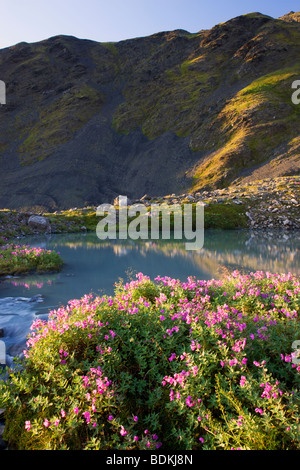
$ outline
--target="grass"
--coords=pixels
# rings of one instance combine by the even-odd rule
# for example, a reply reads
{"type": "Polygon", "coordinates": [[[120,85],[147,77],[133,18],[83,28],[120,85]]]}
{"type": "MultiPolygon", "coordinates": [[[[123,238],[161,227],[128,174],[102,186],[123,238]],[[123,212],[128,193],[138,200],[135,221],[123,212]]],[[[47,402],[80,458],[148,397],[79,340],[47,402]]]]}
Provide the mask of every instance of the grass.
{"type": "MultiPolygon", "coordinates": [[[[273,187],[271,183],[267,180],[263,180],[248,185],[238,186],[243,194],[239,197],[241,204],[236,204],[233,198],[235,193],[231,193],[230,188],[226,199],[217,203],[207,199],[203,201],[207,203],[204,209],[204,224],[205,228],[234,229],[243,229],[248,227],[248,219],[246,215],[247,208],[251,207],[256,208],[262,203],[258,197],[260,192],[257,187],[265,182],[267,185],[267,193],[266,198],[270,203],[277,195],[277,190],[282,190],[285,194],[288,200],[290,197],[298,199],[298,181],[299,177],[294,177],[273,178],[277,186],[273,187]]],[[[101,217],[97,215],[95,206],[66,210],[55,213],[45,213],[44,216],[47,217],[51,225],[52,233],[81,233],[85,231],[95,232],[101,217]]],[[[18,211],[11,211],[7,210],[0,210],[0,237],[12,238],[21,235],[29,235],[33,233],[32,229],[24,222],[20,223],[18,220],[18,211]]],[[[170,211],[173,205],[169,203],[169,199],[162,198],[153,200],[147,210],[149,213],[152,204],[167,204],[170,211]]],[[[295,138],[290,141],[290,147],[297,149],[299,138],[295,138]]],[[[195,203],[192,203],[193,215],[193,230],[195,227],[195,203]]],[[[181,208],[183,212],[184,204],[191,204],[187,199],[181,201],[181,208]]],[[[174,221],[171,213],[170,226],[170,230],[174,230],[174,221]]],[[[128,218],[129,225],[135,217],[128,218]]],[[[149,228],[151,228],[151,217],[149,220],[149,228]]],[[[195,188],[197,183],[196,179],[195,188]]]]}
{"type": "MultiPolygon", "coordinates": [[[[218,133],[206,141],[205,148],[211,156],[197,168],[194,175],[194,190],[210,186],[223,187],[230,184],[234,177],[243,169],[268,160],[272,154],[276,153],[278,147],[294,139],[299,117],[300,108],[291,101],[292,90],[291,85],[293,81],[299,74],[299,66],[280,69],[260,77],[234,95],[225,105],[215,120],[214,124],[219,129],[218,133]],[[265,122],[260,121],[262,115],[265,122]]],[[[192,149],[201,150],[196,142],[192,149]]]]}
{"type": "Polygon", "coordinates": [[[99,220],[94,209],[78,209],[74,210],[70,210],[62,211],[56,214],[50,213],[46,213],[45,215],[48,219],[50,223],[54,223],[58,232],[63,231],[75,231],[73,232],[82,231],[83,226],[90,231],[94,231],[99,220]]]}
{"type": "MultiPolygon", "coordinates": [[[[215,228],[227,230],[232,229],[239,229],[247,227],[247,218],[245,214],[246,210],[244,204],[238,205],[229,201],[227,202],[215,204],[211,203],[205,206],[204,211],[204,228],[206,229],[215,228]]],[[[196,203],[188,205],[192,206],[192,229],[196,230],[196,203]]],[[[169,205],[170,217],[169,222],[170,232],[174,232],[174,214],[172,211],[172,205],[169,205]]],[[[158,217],[159,219],[159,229],[161,234],[162,228],[162,213],[160,212],[158,217]]],[[[151,222],[151,216],[148,219],[148,228],[150,234],[151,222]]],[[[181,204],[181,214],[184,215],[184,210],[185,204],[181,204]]],[[[128,227],[135,217],[128,218],[128,227]]],[[[182,226],[184,226],[184,219],[182,216],[182,226]]],[[[148,214],[151,210],[151,207],[148,207],[148,214]]],[[[119,229],[119,225],[117,223],[117,230],[119,229]]]]}
{"type": "MultiPolygon", "coordinates": [[[[210,204],[205,207],[205,228],[235,229],[247,227],[247,219],[245,215],[245,208],[244,203],[238,206],[229,201],[226,203],[210,204]]],[[[49,219],[50,223],[54,223],[58,232],[70,231],[77,232],[82,232],[82,225],[89,231],[95,231],[98,223],[103,218],[97,215],[95,209],[77,209],[75,210],[63,211],[57,214],[44,214],[49,219]]],[[[193,229],[195,229],[196,216],[195,205],[193,202],[192,206],[193,212],[193,229]]],[[[170,227],[171,233],[174,229],[174,217],[172,212],[170,218],[170,227]]],[[[127,228],[136,217],[127,217],[127,228]]],[[[159,216],[160,226],[160,231],[162,228],[161,224],[162,216],[160,212],[159,216]]],[[[148,227],[151,228],[151,219],[150,217],[148,227]]],[[[118,222],[116,226],[117,232],[119,228],[118,222]]],[[[152,207],[147,207],[149,213],[152,207]]],[[[184,205],[181,205],[182,212],[184,209],[184,205]]],[[[116,207],[116,212],[118,212],[118,207],[116,207]]],[[[172,205],[169,206],[171,211],[172,205]]],[[[137,217],[140,215],[137,212],[137,217]]]]}
{"type": "MultiPolygon", "coordinates": [[[[84,231],[91,232],[95,232],[98,224],[102,217],[96,215],[96,208],[85,208],[83,209],[78,209],[62,211],[55,213],[45,213],[44,215],[50,222],[52,229],[52,233],[81,233],[84,231]]],[[[229,200],[222,203],[209,203],[204,210],[204,225],[206,229],[213,228],[225,229],[226,230],[247,228],[247,221],[245,204],[238,205],[229,200]]],[[[30,235],[33,233],[31,228],[24,223],[20,223],[15,227],[16,222],[13,223],[14,228],[10,228],[9,221],[9,217],[6,212],[13,213],[16,218],[17,212],[4,210],[0,212],[0,223],[3,227],[1,230],[0,235],[8,239],[13,238],[19,235],[30,235]]],[[[170,227],[171,235],[174,228],[174,217],[172,212],[172,205],[168,204],[170,212],[170,227]]],[[[196,223],[196,216],[195,203],[192,204],[192,227],[195,231],[196,223]]],[[[128,217],[127,222],[127,228],[134,219],[139,216],[138,212],[135,217],[128,217]]],[[[162,215],[160,212],[159,217],[159,230],[162,231],[162,215]]],[[[148,221],[149,234],[151,227],[151,219],[149,216],[148,221]]],[[[183,214],[186,202],[180,206],[183,214]]],[[[116,226],[117,234],[119,230],[118,222],[116,226]]],[[[151,206],[146,209],[150,212],[151,206]]],[[[163,198],[162,201],[155,204],[162,204],[163,198]]],[[[119,210],[116,206],[116,214],[119,210]]],[[[184,228],[184,220],[182,225],[184,228]]]]}
{"type": "Polygon", "coordinates": [[[245,214],[246,210],[244,204],[240,204],[238,205],[234,203],[228,202],[227,203],[209,204],[205,209],[205,228],[232,229],[238,229],[247,228],[248,224],[246,215],[245,214]]]}
{"type": "Polygon", "coordinates": [[[41,111],[36,121],[28,128],[23,129],[22,134],[23,141],[19,148],[19,156],[22,164],[30,164],[37,160],[42,160],[51,154],[56,147],[66,142],[72,137],[73,133],[84,125],[95,113],[103,105],[104,99],[103,95],[94,88],[87,85],[83,85],[77,88],[75,87],[57,99],[45,110],[41,111]]]}
{"type": "Polygon", "coordinates": [[[244,96],[248,94],[253,94],[271,91],[280,91],[279,88],[287,83],[291,84],[293,80],[293,77],[297,77],[299,70],[299,66],[297,66],[284,69],[280,69],[273,72],[269,74],[262,76],[255,80],[248,86],[240,92],[241,96],[244,96]]]}

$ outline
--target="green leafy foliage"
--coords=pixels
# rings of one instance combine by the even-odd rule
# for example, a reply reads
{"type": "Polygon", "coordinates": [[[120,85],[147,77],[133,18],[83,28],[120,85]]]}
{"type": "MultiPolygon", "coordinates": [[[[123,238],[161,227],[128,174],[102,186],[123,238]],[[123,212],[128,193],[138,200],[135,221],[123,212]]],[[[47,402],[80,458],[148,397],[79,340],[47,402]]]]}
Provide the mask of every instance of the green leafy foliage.
{"type": "Polygon", "coordinates": [[[57,271],[62,267],[63,261],[60,255],[54,251],[44,249],[37,247],[32,247],[24,245],[17,245],[13,243],[8,244],[4,244],[4,240],[2,237],[2,244],[0,240],[0,275],[8,275],[24,273],[28,273],[32,271],[42,272],[57,271]]]}
{"type": "Polygon", "coordinates": [[[189,278],[184,283],[164,276],[153,280],[139,272],[135,281],[117,283],[114,297],[86,295],[82,298],[69,301],[68,305],[51,312],[47,321],[36,320],[32,326],[23,360],[6,370],[0,385],[0,406],[6,409],[5,437],[11,449],[124,449],[129,450],[162,448],[166,450],[221,449],[266,449],[287,450],[299,448],[299,406],[300,364],[292,345],[300,336],[299,315],[300,299],[300,280],[297,276],[259,272],[243,275],[235,271],[223,279],[206,281],[189,278]]]}

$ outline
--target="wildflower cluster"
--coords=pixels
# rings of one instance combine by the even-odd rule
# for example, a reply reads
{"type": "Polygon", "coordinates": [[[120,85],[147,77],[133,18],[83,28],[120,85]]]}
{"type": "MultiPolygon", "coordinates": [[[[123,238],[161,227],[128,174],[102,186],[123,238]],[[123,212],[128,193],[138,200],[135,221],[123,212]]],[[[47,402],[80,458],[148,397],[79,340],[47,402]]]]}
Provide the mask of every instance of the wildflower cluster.
{"type": "Polygon", "coordinates": [[[209,449],[298,449],[300,444],[299,430],[300,366],[291,344],[300,338],[299,310],[300,304],[300,279],[290,274],[283,275],[258,272],[247,275],[235,271],[225,279],[205,281],[188,278],[185,283],[166,277],[158,277],[153,281],[140,273],[134,281],[117,284],[114,297],[87,295],[51,312],[47,321],[36,320],[32,325],[24,360],[19,367],[6,371],[7,376],[0,386],[0,406],[6,408],[6,438],[11,446],[20,449],[167,449],[178,450],[209,449]]]}
{"type": "Polygon", "coordinates": [[[33,271],[42,272],[58,270],[60,269],[63,263],[62,259],[59,254],[54,251],[48,250],[38,247],[32,247],[25,245],[17,245],[13,243],[0,245],[0,275],[27,273],[33,271]]]}

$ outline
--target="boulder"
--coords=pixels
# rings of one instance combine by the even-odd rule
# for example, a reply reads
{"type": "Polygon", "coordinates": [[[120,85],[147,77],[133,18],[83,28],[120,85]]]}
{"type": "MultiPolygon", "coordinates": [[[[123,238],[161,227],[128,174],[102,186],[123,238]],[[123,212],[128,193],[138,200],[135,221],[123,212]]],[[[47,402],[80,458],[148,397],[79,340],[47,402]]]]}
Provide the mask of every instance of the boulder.
{"type": "Polygon", "coordinates": [[[29,217],[28,222],[28,226],[32,227],[31,228],[40,232],[51,233],[51,227],[48,219],[42,216],[33,215],[29,217]]]}
{"type": "MultiPolygon", "coordinates": [[[[122,199],[118,199],[120,198],[124,198],[127,196],[121,195],[117,197],[114,200],[113,204],[114,206],[118,206],[120,205],[119,203],[121,202],[121,206],[124,205],[122,199]]],[[[132,203],[132,202],[128,197],[127,199],[127,206],[131,205],[132,203]]]]}

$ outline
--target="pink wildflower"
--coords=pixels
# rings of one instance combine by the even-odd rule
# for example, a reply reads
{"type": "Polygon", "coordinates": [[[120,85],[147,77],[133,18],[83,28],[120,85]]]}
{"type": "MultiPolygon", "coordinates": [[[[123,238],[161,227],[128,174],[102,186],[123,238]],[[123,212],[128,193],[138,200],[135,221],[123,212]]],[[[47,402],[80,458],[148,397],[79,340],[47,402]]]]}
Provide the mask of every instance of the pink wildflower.
{"type": "Polygon", "coordinates": [[[169,361],[171,361],[176,358],[176,354],[174,353],[172,353],[169,359],[169,361]]]}
{"type": "Polygon", "coordinates": [[[241,376],[240,385],[242,387],[244,387],[246,382],[246,377],[245,376],[241,376]]]}
{"type": "Polygon", "coordinates": [[[31,428],[31,424],[30,421],[25,421],[25,428],[28,432],[31,428]]]}
{"type": "Polygon", "coordinates": [[[87,424],[89,424],[90,420],[90,413],[87,411],[83,413],[84,418],[85,417],[87,424]]]}

